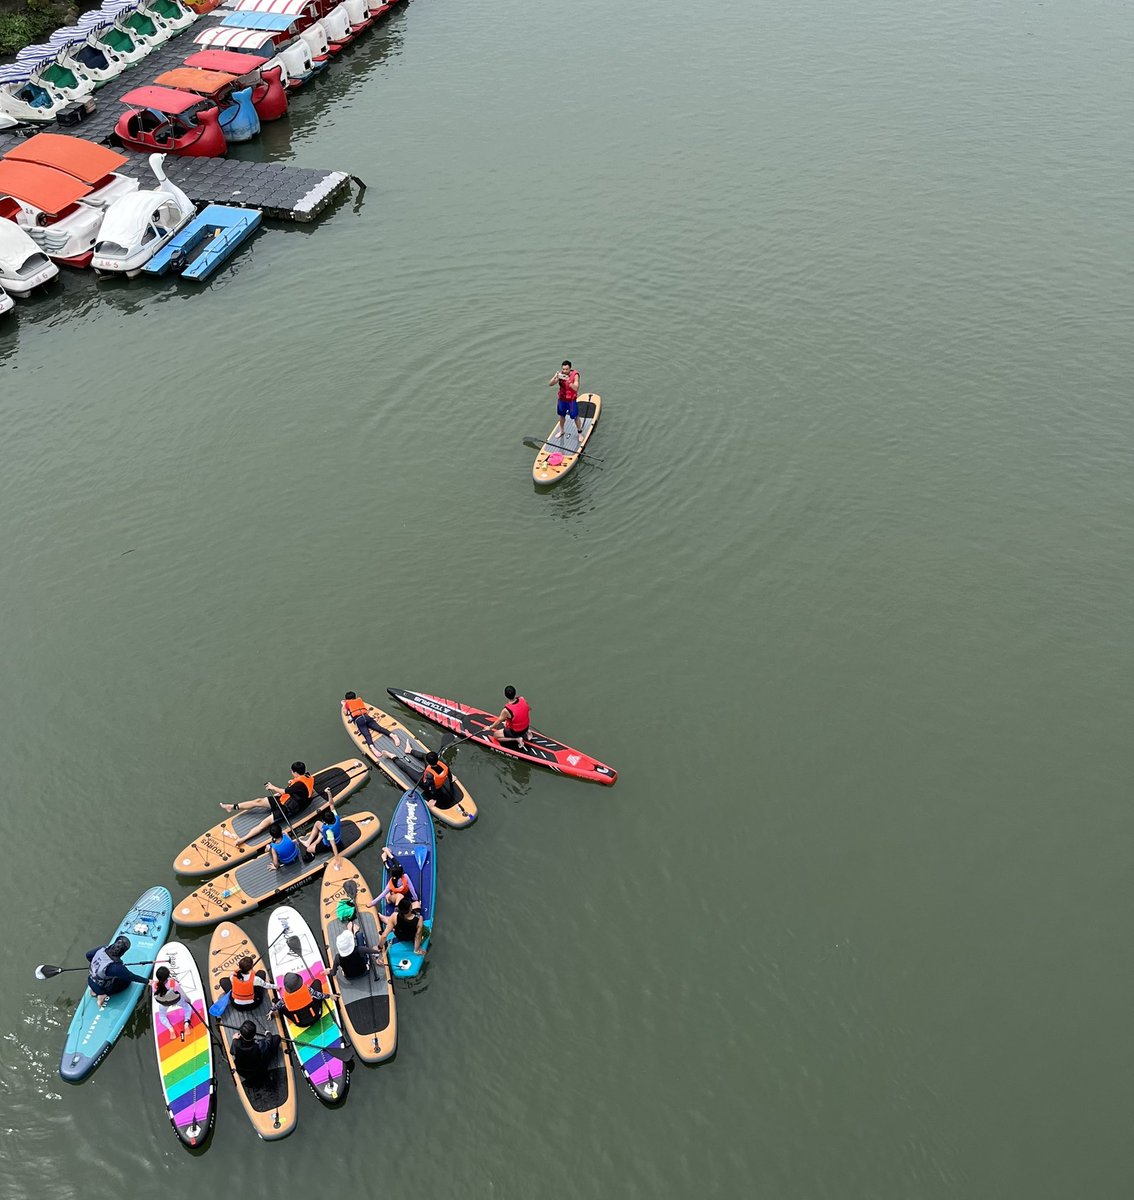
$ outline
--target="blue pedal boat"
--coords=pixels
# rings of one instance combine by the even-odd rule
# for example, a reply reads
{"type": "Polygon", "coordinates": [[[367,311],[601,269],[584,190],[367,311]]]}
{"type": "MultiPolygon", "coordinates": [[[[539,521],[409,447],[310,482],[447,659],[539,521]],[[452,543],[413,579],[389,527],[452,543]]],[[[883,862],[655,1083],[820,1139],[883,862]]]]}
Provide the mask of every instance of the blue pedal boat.
{"type": "Polygon", "coordinates": [[[237,248],[252,235],[261,222],[263,214],[257,209],[247,209],[210,203],[142,268],[147,274],[160,275],[170,269],[184,278],[203,281],[234,253],[237,248]]]}

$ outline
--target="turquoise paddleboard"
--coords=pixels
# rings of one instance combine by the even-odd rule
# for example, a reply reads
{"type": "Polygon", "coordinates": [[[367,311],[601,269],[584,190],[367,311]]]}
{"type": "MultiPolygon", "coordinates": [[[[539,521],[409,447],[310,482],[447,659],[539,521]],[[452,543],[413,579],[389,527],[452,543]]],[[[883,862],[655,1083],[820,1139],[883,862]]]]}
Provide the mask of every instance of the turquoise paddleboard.
{"type": "MultiPolygon", "coordinates": [[[[83,993],[69,1027],[60,1062],[60,1076],[67,1082],[80,1082],[94,1070],[114,1045],[133,1013],[146,988],[145,984],[132,982],[122,991],[109,997],[105,1006],[100,1008],[84,982],[83,993]]],[[[146,891],[130,909],[105,943],[109,945],[119,934],[131,938],[131,948],[123,961],[137,974],[150,977],[155,967],[132,965],[154,958],[167,937],[171,925],[172,897],[167,888],[158,886],[146,891]]]]}

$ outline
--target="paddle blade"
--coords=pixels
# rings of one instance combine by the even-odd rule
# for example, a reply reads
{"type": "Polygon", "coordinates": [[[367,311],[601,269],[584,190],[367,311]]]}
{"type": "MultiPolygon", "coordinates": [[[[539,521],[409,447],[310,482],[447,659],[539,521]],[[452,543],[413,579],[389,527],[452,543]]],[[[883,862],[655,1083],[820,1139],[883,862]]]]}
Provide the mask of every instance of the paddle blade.
{"type": "Polygon", "coordinates": [[[423,870],[428,857],[428,852],[427,848],[418,845],[414,850],[414,857],[419,869],[423,870]]]}
{"type": "Polygon", "coordinates": [[[285,940],[285,944],[290,952],[297,957],[302,957],[302,946],[297,935],[290,935],[285,940]]]}
{"type": "Polygon", "coordinates": [[[231,1001],[231,991],[225,991],[210,1007],[208,1011],[211,1016],[218,1019],[227,1009],[231,1001]]]}
{"type": "Polygon", "coordinates": [[[46,980],[54,977],[64,971],[64,968],[47,964],[40,964],[35,969],[35,978],[39,980],[46,980]]]}

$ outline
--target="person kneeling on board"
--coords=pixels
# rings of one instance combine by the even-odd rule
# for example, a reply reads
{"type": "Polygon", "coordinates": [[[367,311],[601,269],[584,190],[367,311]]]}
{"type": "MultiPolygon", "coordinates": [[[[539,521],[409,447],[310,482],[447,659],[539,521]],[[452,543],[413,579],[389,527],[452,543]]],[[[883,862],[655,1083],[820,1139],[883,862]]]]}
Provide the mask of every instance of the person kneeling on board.
{"type": "Polygon", "coordinates": [[[509,685],[504,690],[506,704],[496,719],[482,731],[484,736],[494,737],[494,731],[503,725],[502,733],[494,738],[498,741],[512,743],[519,749],[524,749],[524,740],[530,726],[530,706],[524,697],[518,696],[515,688],[509,685]]]}
{"type": "Polygon", "coordinates": [[[236,969],[228,978],[232,1006],[236,1008],[253,1008],[259,1003],[258,990],[270,990],[271,986],[263,976],[253,972],[254,961],[251,956],[245,955],[238,961],[236,969]]]}
{"type": "Polygon", "coordinates": [[[131,942],[127,936],[121,934],[112,943],[89,950],[85,956],[90,964],[88,986],[99,1007],[104,1007],[110,996],[125,989],[131,982],[149,983],[149,976],[136,975],[120,961],[130,948],[131,942]]]}
{"type": "Polygon", "coordinates": [[[339,850],[342,839],[342,819],[333,807],[328,806],[321,809],[317,815],[316,827],[307,840],[301,840],[302,847],[312,854],[326,850],[333,854],[333,860],[337,862],[339,858],[339,850]]]}
{"type": "Polygon", "coordinates": [[[409,896],[415,909],[420,909],[420,901],[412,881],[405,873],[401,862],[387,847],[383,847],[381,854],[381,864],[388,874],[388,881],[383,891],[369,903],[371,907],[379,906],[384,899],[395,907],[403,896],[409,896]]]}
{"type": "Polygon", "coordinates": [[[273,1032],[259,1033],[253,1020],[245,1020],[240,1027],[238,1034],[232,1043],[232,1058],[237,1072],[245,1084],[254,1085],[264,1081],[274,1061],[281,1042],[280,1034],[273,1032]]]}
{"type": "Polygon", "coordinates": [[[295,862],[300,856],[300,844],[284,831],[278,821],[270,825],[269,834],[270,840],[268,849],[271,861],[269,865],[270,869],[275,870],[295,862]]]}
{"type": "Polygon", "coordinates": [[[303,1027],[310,1026],[319,1019],[323,1011],[323,1007],[329,996],[305,983],[300,975],[294,972],[287,972],[284,978],[284,989],[282,998],[275,1003],[274,1010],[284,1012],[291,1023],[303,1027]]]}
{"type": "Polygon", "coordinates": [[[347,978],[361,978],[369,973],[371,956],[377,957],[379,953],[378,948],[371,948],[359,944],[354,932],[350,929],[343,929],[336,938],[336,953],[330,967],[331,972],[340,971],[347,978]]]}
{"type": "Polygon", "coordinates": [[[420,955],[425,932],[425,923],[423,917],[407,894],[400,898],[394,911],[390,916],[384,918],[384,925],[381,936],[384,942],[390,939],[391,933],[394,941],[413,942],[413,952],[420,955]]]}
{"type": "MultiPolygon", "coordinates": [[[[250,841],[266,831],[275,820],[292,821],[307,810],[315,794],[315,777],[307,773],[306,763],[297,760],[290,766],[293,774],[286,788],[281,789],[270,783],[265,784],[266,796],[255,800],[230,804],[222,802],[219,807],[231,813],[243,810],[266,810],[267,814],[264,819],[235,842],[236,848],[241,849],[250,841]]],[[[329,791],[324,793],[329,802],[329,791]]]]}
{"type": "Polygon", "coordinates": [[[167,966],[159,966],[156,971],[152,987],[154,998],[159,1007],[155,1011],[157,1017],[165,1029],[174,1037],[184,1040],[187,1027],[191,1019],[183,997],[167,966]]]}

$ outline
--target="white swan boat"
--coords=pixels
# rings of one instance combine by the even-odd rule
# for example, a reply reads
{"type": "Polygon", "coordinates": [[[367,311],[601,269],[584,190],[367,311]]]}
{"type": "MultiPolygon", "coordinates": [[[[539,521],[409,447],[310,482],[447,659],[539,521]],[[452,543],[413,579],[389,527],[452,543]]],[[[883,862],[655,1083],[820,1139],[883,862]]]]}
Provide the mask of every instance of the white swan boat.
{"type": "Polygon", "coordinates": [[[196,207],[186,194],[168,179],[164,171],[164,155],[151,154],[149,161],[158,185],[155,189],[144,189],[118,199],[108,209],[95,246],[91,265],[98,272],[136,276],[157,252],[162,248],[196,215],[196,207]]]}
{"type": "Polygon", "coordinates": [[[42,250],[23,229],[10,220],[0,220],[0,286],[13,296],[22,297],[30,294],[33,289],[47,283],[59,275],[59,267],[49,260],[42,250]]]}

